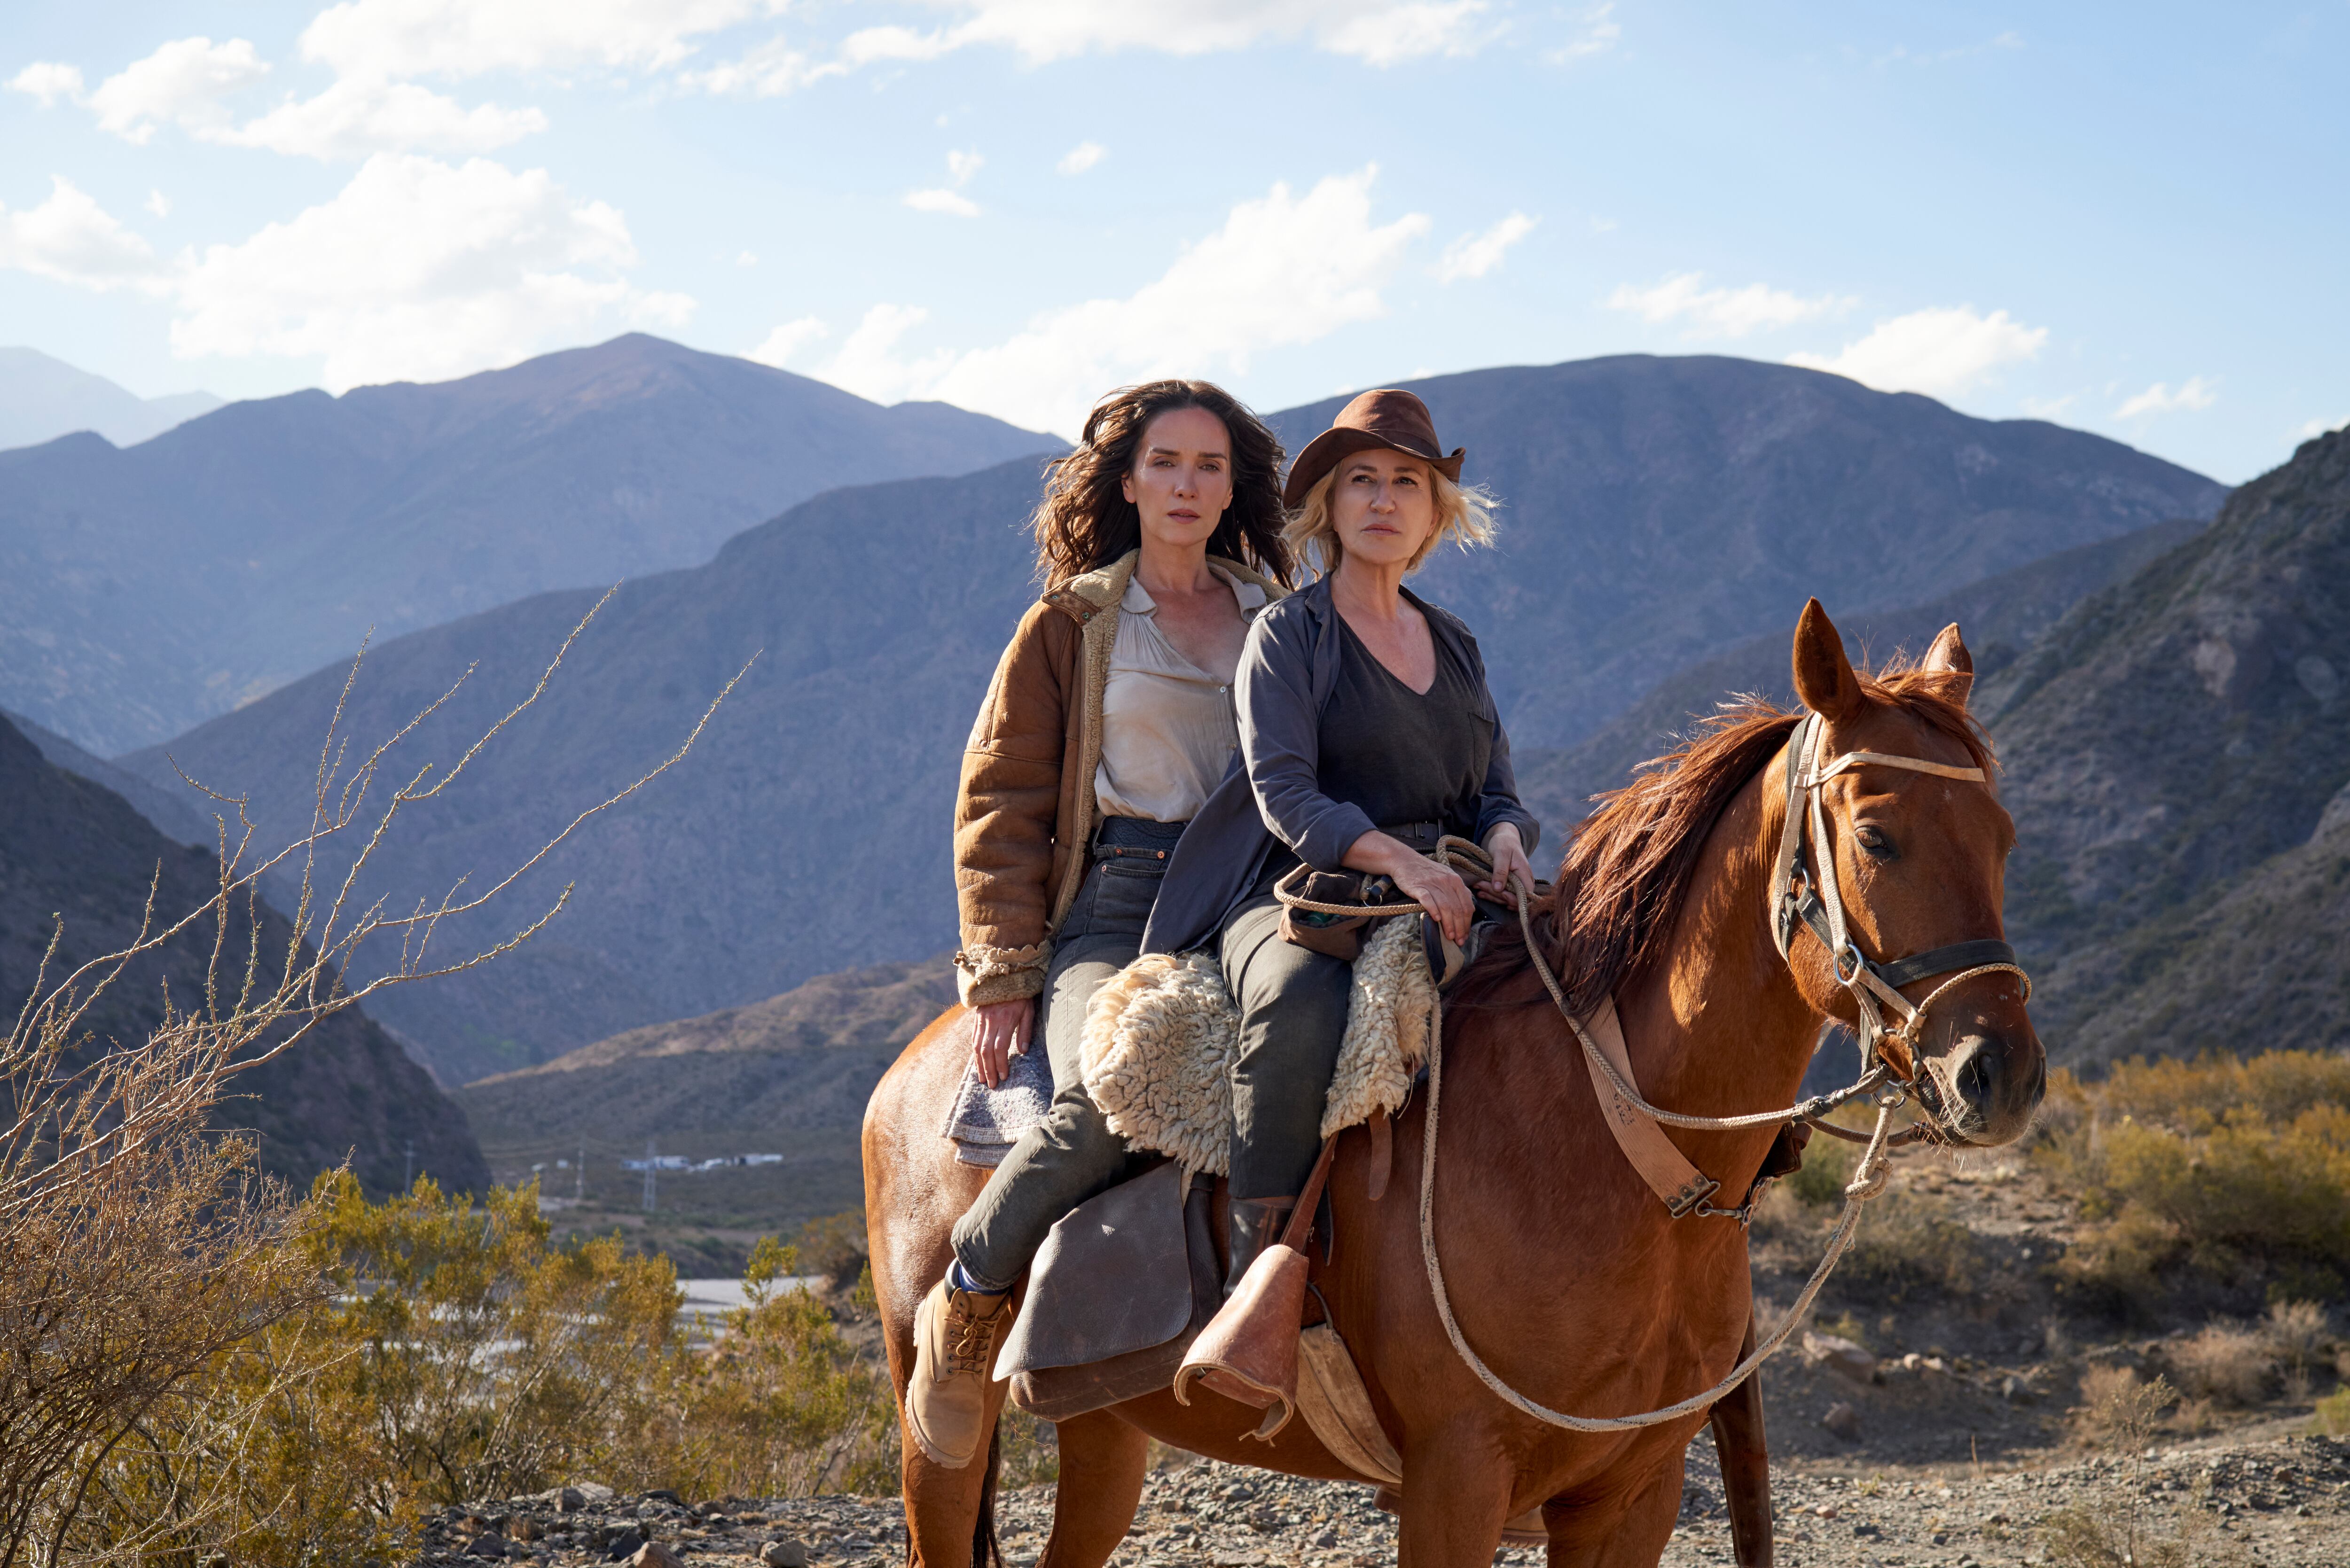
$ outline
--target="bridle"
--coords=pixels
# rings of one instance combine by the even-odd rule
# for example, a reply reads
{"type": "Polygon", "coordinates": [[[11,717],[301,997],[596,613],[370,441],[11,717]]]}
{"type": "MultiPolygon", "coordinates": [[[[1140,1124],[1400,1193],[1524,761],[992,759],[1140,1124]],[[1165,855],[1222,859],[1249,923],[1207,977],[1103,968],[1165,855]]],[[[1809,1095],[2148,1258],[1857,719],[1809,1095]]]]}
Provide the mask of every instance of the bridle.
{"type": "Polygon", "coordinates": [[[1798,926],[1809,929],[1827,951],[1835,979],[1854,996],[1864,1083],[1891,1083],[1916,1096],[1935,1121],[1947,1123],[1950,1117],[1921,1053],[1923,1023],[1933,1005],[1956,986],[1984,974],[2007,971],[2019,977],[2028,1002],[2032,984],[2010,944],[1996,939],[1972,940],[1941,946],[1898,960],[1878,961],[1863,953],[1850,934],[1837,882],[1822,792],[1825,782],[1849,768],[1866,765],[1888,767],[1988,785],[1984,770],[1870,751],[1853,751],[1825,759],[1827,722],[1818,712],[1807,712],[1791,736],[1786,749],[1784,820],[1768,893],[1773,937],[1783,960],[1790,961],[1798,926]],[[1951,976],[1915,1005],[1900,993],[1900,986],[1944,974],[1951,976]],[[1900,1022],[1888,1029],[1885,1013],[1889,1010],[1900,1022]]]}

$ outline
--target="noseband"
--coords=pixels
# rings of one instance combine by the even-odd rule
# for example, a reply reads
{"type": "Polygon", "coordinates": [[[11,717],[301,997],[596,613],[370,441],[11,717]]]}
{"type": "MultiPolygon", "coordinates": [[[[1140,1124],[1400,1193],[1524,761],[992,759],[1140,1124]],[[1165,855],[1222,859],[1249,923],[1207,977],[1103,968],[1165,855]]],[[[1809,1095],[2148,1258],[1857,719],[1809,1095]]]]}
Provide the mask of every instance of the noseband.
{"type": "Polygon", "coordinates": [[[1976,784],[1988,784],[1984,770],[1870,751],[1854,751],[1825,760],[1826,721],[1813,711],[1799,723],[1786,746],[1784,823],[1769,889],[1772,933],[1783,960],[1788,960],[1799,924],[1811,931],[1829,953],[1835,977],[1855,998],[1864,1078],[1878,1073],[1916,1096],[1937,1121],[1950,1119],[1922,1065],[1922,1024],[1934,1003],[1963,981],[1991,972],[2011,972],[2020,978],[2028,1002],[2032,984],[2011,945],[1995,938],[1960,941],[1894,961],[1877,961],[1861,951],[1848,931],[1822,797],[1826,781],[1849,768],[1864,765],[1889,767],[1976,784]],[[1902,985],[1946,973],[1951,976],[1914,1006],[1899,991],[1902,985]],[[1900,1019],[1888,1030],[1884,1012],[1888,1009],[1900,1019]],[[1898,1047],[1899,1061],[1886,1053],[1888,1044],[1898,1047]],[[1811,867],[1804,864],[1808,836],[1811,867]]]}

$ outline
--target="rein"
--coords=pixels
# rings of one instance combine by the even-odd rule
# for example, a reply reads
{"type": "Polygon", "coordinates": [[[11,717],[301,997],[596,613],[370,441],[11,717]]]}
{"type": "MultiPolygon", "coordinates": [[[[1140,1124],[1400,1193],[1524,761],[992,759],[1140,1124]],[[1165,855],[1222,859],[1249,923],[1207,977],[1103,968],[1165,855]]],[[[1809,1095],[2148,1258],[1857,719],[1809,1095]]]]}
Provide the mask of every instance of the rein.
{"type": "MultiPolygon", "coordinates": [[[[1604,1078],[1631,1108],[1659,1123],[1702,1130],[1736,1130],[1802,1120],[1840,1137],[1866,1144],[1823,1258],[1777,1328],[1716,1386],[1663,1408],[1621,1417],[1582,1417],[1541,1406],[1511,1387],[1472,1350],[1454,1316],[1436,1247],[1433,1206],[1441,1085],[1441,1007],[1432,1014],[1428,1056],[1430,1096],[1421,1163],[1419,1220],[1423,1260],[1434,1304],[1456,1354],[1487,1387],[1513,1408],[1548,1425],[1586,1433],[1641,1429],[1702,1411],[1734,1388],[1786,1344],[1856,1236],[1862,1207],[1887,1189],[1891,1147],[1921,1137],[1921,1125],[1891,1135],[1890,1116],[1914,1094],[1932,1116],[1941,1116],[1938,1096],[1925,1090],[1918,1051],[1923,1021],[1935,1002],[1963,981],[1991,972],[2012,972],[2022,980],[2028,1002],[2031,982],[2007,942],[1992,940],[1960,942],[1882,964],[1861,953],[1846,926],[1820,792],[1826,780],[1856,765],[1887,766],[1984,784],[1983,770],[1874,752],[1852,752],[1820,763],[1826,723],[1815,711],[1800,722],[1786,749],[1787,817],[1769,890],[1773,935],[1783,960],[1789,959],[1798,919],[1828,948],[1836,981],[1853,993],[1861,1024],[1862,1074],[1846,1088],[1780,1110],[1719,1117],[1685,1115],[1651,1106],[1607,1057],[1573,1011],[1536,939],[1525,888],[1512,888],[1529,960],[1578,1042],[1595,1076],[1604,1078]],[[1863,1136],[1823,1120],[1825,1111],[1869,1096],[1878,1113],[1872,1132],[1863,1136]],[[1958,971],[1915,1006],[1898,993],[1898,985],[1958,971]],[[1806,825],[1818,870],[1816,895],[1803,863],[1806,825]],[[1882,1054],[1887,1041],[1899,1044],[1908,1071],[1903,1072],[1882,1054]],[[1887,1031],[1879,1003],[1900,1015],[1899,1026],[1887,1031]]],[[[1280,902],[1314,912],[1381,919],[1427,911],[1415,901],[1353,906],[1312,903],[1276,887],[1280,902]]],[[[1446,835],[1431,857],[1452,867],[1491,870],[1491,857],[1474,843],[1446,835]]],[[[1671,1212],[1749,1219],[1752,1204],[1739,1210],[1675,1207],[1671,1212]]]]}

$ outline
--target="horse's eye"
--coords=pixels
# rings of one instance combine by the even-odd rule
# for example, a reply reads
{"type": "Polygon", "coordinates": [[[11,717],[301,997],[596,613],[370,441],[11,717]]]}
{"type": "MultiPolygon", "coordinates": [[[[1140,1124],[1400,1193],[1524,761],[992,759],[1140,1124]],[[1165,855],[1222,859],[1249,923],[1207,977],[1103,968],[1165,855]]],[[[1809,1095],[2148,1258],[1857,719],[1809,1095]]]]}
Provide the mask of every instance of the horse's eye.
{"type": "Polygon", "coordinates": [[[1874,858],[1882,861],[1890,861],[1897,857],[1898,852],[1890,837],[1878,828],[1872,826],[1861,826],[1856,830],[1856,840],[1862,849],[1874,858]]]}

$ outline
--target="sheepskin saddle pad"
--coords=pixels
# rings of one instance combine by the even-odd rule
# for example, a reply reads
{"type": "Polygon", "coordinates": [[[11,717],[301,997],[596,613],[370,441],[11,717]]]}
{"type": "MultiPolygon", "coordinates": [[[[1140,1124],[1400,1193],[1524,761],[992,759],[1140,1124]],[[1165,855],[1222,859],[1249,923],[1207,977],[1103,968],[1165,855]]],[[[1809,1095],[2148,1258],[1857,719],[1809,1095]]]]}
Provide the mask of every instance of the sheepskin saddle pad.
{"type": "MultiPolygon", "coordinates": [[[[1239,1012],[1213,956],[1196,953],[1142,956],[1098,991],[1088,1006],[1081,1051],[1081,1079],[1111,1129],[1139,1149],[1165,1153],[1191,1172],[1227,1176],[1233,1121],[1230,1068],[1238,1045],[1239,1012]]],[[[1422,1063],[1439,1002],[1416,919],[1381,920],[1354,964],[1348,1021],[1321,1124],[1321,1137],[1399,1109],[1422,1063]]]]}

